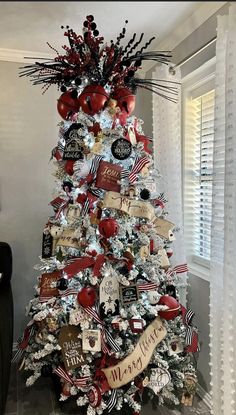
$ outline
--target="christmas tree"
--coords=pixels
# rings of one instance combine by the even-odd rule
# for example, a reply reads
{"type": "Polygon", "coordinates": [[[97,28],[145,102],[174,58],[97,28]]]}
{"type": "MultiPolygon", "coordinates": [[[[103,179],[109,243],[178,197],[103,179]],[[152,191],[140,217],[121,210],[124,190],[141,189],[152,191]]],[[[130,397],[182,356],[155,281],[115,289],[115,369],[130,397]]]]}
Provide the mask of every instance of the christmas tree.
{"type": "Polygon", "coordinates": [[[195,368],[191,361],[192,353],[198,350],[197,332],[192,324],[193,312],[180,305],[178,291],[178,273],[186,272],[186,266],[171,267],[172,245],[177,228],[167,216],[165,195],[158,193],[158,170],[154,167],[152,140],[144,134],[142,120],[132,115],[135,105],[135,93],[140,87],[158,94],[173,105],[177,98],[177,85],[173,82],[139,78],[137,74],[144,60],[152,60],[162,64],[169,64],[169,53],[146,51],[154,37],[142,45],[143,33],[139,38],[135,33],[125,45],[126,26],[115,40],[105,44],[99,33],[93,17],[88,15],[83,25],[83,34],[79,35],[67,26],[64,31],[70,46],[63,46],[63,53],[48,61],[44,60],[22,68],[21,76],[29,76],[35,85],[42,85],[44,93],[53,83],[63,92],[58,101],[57,109],[63,120],[59,124],[58,143],[51,153],[55,164],[55,194],[50,204],[54,212],[44,227],[41,262],[36,268],[39,272],[35,295],[27,309],[31,319],[19,344],[17,357],[21,356],[21,368],[31,372],[26,385],[32,385],[41,375],[56,374],[61,382],[61,400],[73,399],[88,415],[124,409],[133,414],[140,412],[142,403],[151,400],[154,405],[191,405],[196,386],[195,368]]]}

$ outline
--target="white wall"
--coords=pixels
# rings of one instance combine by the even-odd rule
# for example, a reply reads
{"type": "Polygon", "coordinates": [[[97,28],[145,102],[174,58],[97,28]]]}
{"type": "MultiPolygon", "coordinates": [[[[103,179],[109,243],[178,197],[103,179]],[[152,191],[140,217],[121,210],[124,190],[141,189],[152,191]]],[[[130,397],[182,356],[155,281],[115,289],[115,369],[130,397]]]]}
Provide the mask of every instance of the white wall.
{"type": "Polygon", "coordinates": [[[20,64],[0,61],[0,93],[1,97],[0,106],[0,240],[9,243],[13,251],[13,270],[12,285],[14,298],[15,318],[15,341],[21,332],[25,324],[24,313],[25,307],[34,294],[33,286],[36,280],[37,272],[33,270],[33,266],[39,262],[38,257],[41,253],[41,247],[42,229],[51,211],[48,205],[53,188],[53,178],[50,174],[51,167],[49,161],[51,150],[55,145],[57,138],[59,116],[57,116],[56,101],[58,94],[53,86],[45,95],[42,95],[40,88],[31,86],[29,80],[17,77],[20,64]]]}

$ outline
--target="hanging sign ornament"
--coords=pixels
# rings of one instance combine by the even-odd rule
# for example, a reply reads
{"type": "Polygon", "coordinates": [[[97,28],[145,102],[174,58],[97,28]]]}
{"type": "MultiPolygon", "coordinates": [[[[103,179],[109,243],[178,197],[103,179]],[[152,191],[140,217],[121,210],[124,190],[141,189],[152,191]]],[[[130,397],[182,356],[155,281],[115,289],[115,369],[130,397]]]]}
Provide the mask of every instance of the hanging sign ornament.
{"type": "Polygon", "coordinates": [[[158,367],[156,368],[152,368],[150,371],[150,377],[146,383],[147,383],[146,386],[153,390],[154,393],[157,394],[170,382],[171,378],[170,374],[167,370],[162,367],[158,367]]]}
{"type": "Polygon", "coordinates": [[[132,151],[132,147],[131,142],[126,139],[122,138],[119,138],[113,142],[111,148],[112,155],[117,159],[120,160],[124,160],[130,157],[132,151]]]}
{"type": "Polygon", "coordinates": [[[70,370],[74,368],[80,367],[81,365],[85,364],[85,360],[83,355],[81,341],[78,337],[80,331],[77,326],[68,325],[62,327],[60,331],[59,339],[59,343],[62,349],[63,361],[65,365],[66,370],[70,370]]]}
{"type": "Polygon", "coordinates": [[[144,370],[148,365],[151,359],[153,353],[158,344],[165,338],[167,332],[160,318],[158,316],[147,328],[140,337],[138,342],[135,347],[132,353],[123,360],[116,365],[105,369],[102,369],[106,376],[109,384],[112,389],[119,388],[124,385],[125,385],[131,381],[137,376],[144,371],[144,370]]]}
{"type": "Polygon", "coordinates": [[[100,311],[100,316],[103,318],[108,315],[111,316],[117,315],[119,312],[119,284],[117,279],[113,276],[108,275],[103,278],[99,288],[100,311]]]}
{"type": "Polygon", "coordinates": [[[63,159],[66,160],[79,160],[83,159],[85,147],[84,138],[84,134],[83,125],[79,123],[73,123],[66,132],[64,136],[65,136],[65,141],[66,141],[64,150],[63,155],[63,159]]]}
{"type": "Polygon", "coordinates": [[[126,197],[122,196],[116,192],[110,191],[106,193],[103,202],[105,208],[111,208],[123,211],[124,212],[131,216],[149,219],[150,220],[154,220],[155,216],[155,212],[153,206],[148,202],[141,201],[130,199],[126,197]]]}

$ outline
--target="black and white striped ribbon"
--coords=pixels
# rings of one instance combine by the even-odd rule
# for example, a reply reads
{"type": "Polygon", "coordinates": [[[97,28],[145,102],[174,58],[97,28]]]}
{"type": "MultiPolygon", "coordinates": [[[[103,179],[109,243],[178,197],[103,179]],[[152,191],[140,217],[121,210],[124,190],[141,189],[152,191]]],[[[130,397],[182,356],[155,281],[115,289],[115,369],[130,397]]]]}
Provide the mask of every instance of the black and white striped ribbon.
{"type": "MultiPolygon", "coordinates": [[[[101,159],[102,161],[103,156],[95,155],[95,156],[92,161],[89,174],[92,174],[94,177],[95,178],[101,159]]],[[[89,207],[90,203],[89,198],[87,197],[82,209],[81,214],[82,216],[86,215],[89,211],[89,207]]],[[[99,189],[89,189],[95,196],[99,197],[102,195],[102,191],[99,189]]]]}
{"type": "Polygon", "coordinates": [[[115,406],[117,403],[118,398],[118,394],[116,389],[113,389],[111,393],[111,395],[107,403],[107,408],[108,412],[112,412],[111,411],[115,406]]]}
{"type": "Polygon", "coordinates": [[[184,317],[184,322],[186,326],[186,333],[185,340],[186,346],[188,346],[192,344],[193,335],[193,331],[194,331],[192,326],[191,325],[192,320],[195,314],[191,309],[188,309],[184,317]]]}
{"type": "Polygon", "coordinates": [[[111,347],[114,351],[119,352],[121,350],[120,346],[116,343],[109,331],[105,328],[105,333],[107,342],[111,347]]]}
{"type": "Polygon", "coordinates": [[[94,176],[97,172],[100,162],[103,158],[103,156],[95,155],[95,156],[92,160],[90,171],[90,174],[94,174],[94,176]]]}
{"type": "Polygon", "coordinates": [[[103,193],[103,190],[102,189],[94,188],[90,188],[89,191],[94,195],[98,197],[101,197],[103,193]]]}
{"type": "Polygon", "coordinates": [[[65,146],[66,145],[61,142],[63,141],[58,141],[57,150],[63,154],[64,148],[65,146]]]}
{"type": "Polygon", "coordinates": [[[83,309],[98,323],[102,326],[101,331],[102,329],[102,345],[103,351],[109,354],[111,354],[109,350],[106,345],[106,341],[108,343],[113,350],[113,351],[118,352],[121,350],[120,347],[115,341],[112,336],[109,332],[104,326],[104,323],[101,319],[97,311],[96,311],[91,307],[87,307],[83,309]]]}
{"type": "Polygon", "coordinates": [[[81,216],[83,216],[87,214],[89,210],[89,208],[90,202],[88,198],[87,197],[84,203],[83,207],[81,211],[81,216]]]}

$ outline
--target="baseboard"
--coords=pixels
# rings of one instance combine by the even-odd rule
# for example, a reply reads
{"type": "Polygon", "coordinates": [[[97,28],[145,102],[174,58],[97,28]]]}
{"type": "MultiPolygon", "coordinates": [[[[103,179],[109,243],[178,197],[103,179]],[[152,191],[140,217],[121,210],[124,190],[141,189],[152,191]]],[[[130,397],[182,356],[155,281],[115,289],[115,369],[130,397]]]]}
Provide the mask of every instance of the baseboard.
{"type": "Polygon", "coordinates": [[[198,384],[197,389],[197,393],[198,395],[208,408],[211,409],[212,404],[211,403],[211,397],[210,393],[206,392],[202,387],[200,384],[198,384]]]}

